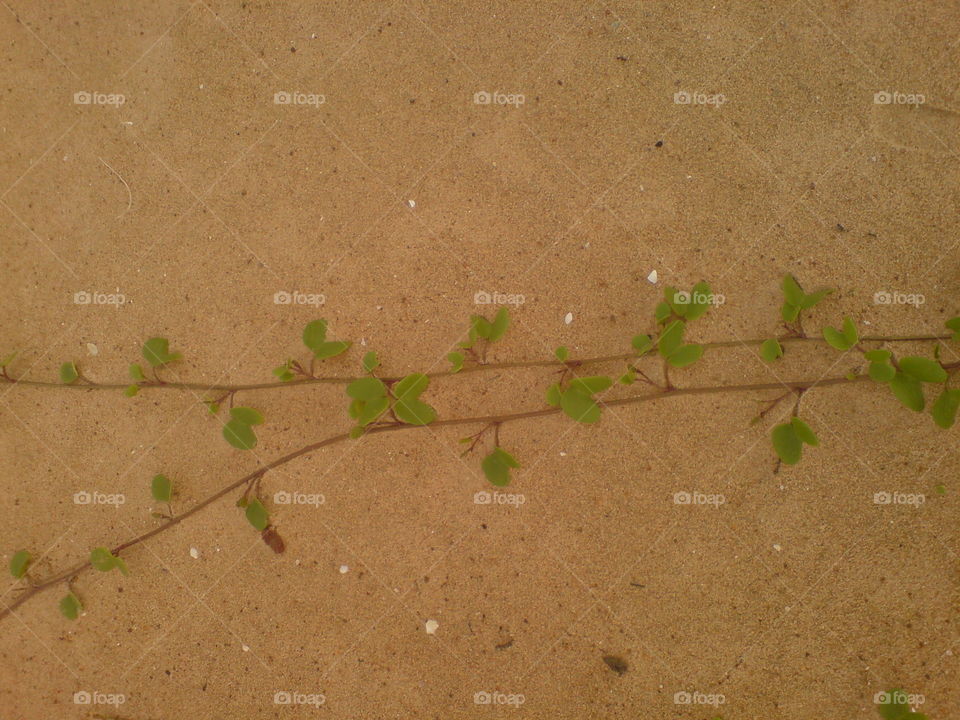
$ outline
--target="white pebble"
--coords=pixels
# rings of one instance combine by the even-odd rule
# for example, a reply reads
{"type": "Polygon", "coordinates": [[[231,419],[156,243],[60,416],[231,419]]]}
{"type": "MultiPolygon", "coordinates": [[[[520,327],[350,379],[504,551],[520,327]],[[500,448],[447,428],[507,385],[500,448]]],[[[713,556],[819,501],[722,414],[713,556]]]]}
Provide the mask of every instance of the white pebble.
{"type": "Polygon", "coordinates": [[[98,355],[99,351],[97,346],[92,343],[87,343],[86,346],[89,354],[93,356],[98,355]]]}
{"type": "Polygon", "coordinates": [[[349,571],[349,567],[346,565],[341,565],[339,569],[340,574],[345,574],[349,571]]]}
{"type": "Polygon", "coordinates": [[[428,620],[425,624],[425,629],[427,633],[432,635],[435,634],[439,626],[438,622],[434,620],[428,620]]]}
{"type": "Polygon", "coordinates": [[[782,549],[781,545],[777,544],[774,544],[772,548],[778,552],[780,552],[782,549]]]}
{"type": "Polygon", "coordinates": [[[558,454],[562,457],[566,457],[567,453],[563,451],[562,451],[558,454]]]}
{"type": "Polygon", "coordinates": [[[658,280],[658,273],[655,268],[647,277],[648,281],[653,284],[656,284],[658,280]]]}
{"type": "Polygon", "coordinates": [[[245,644],[242,645],[242,649],[244,652],[248,652],[250,651],[250,647],[245,644]]]}
{"type": "Polygon", "coordinates": [[[189,551],[190,556],[194,559],[198,559],[199,557],[199,552],[197,548],[193,547],[191,547],[189,551]]]}
{"type": "Polygon", "coordinates": [[[568,312],[564,317],[564,321],[567,325],[571,324],[573,320],[573,316],[572,312],[568,312]]]}
{"type": "Polygon", "coordinates": [[[408,207],[412,208],[416,208],[416,203],[413,199],[409,199],[407,202],[408,207]]]}

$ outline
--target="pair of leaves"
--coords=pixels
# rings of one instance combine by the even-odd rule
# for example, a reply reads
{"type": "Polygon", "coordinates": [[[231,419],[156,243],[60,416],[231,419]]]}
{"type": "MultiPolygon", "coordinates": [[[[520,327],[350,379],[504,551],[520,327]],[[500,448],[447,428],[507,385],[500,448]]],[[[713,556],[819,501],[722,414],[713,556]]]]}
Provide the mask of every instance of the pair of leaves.
{"type": "Polygon", "coordinates": [[[326,340],[327,328],[326,320],[320,319],[307,324],[303,332],[302,338],[305,346],[313,352],[315,358],[324,359],[336,356],[346,351],[353,343],[341,341],[330,341],[326,340]]]}
{"type": "Polygon", "coordinates": [[[804,291],[796,280],[791,274],[786,274],[783,279],[781,286],[784,296],[784,303],[781,309],[781,316],[785,322],[793,322],[798,319],[800,311],[812,308],[833,291],[829,289],[821,289],[809,294],[804,291]]]}
{"type": "Polygon", "coordinates": [[[772,441],[775,451],[782,462],[789,465],[797,464],[801,457],[803,443],[815,447],[819,445],[819,440],[808,424],[794,416],[789,423],[785,423],[775,426],[772,432],[772,441]]]}
{"type": "Polygon", "coordinates": [[[572,379],[564,390],[557,384],[552,385],[547,389],[546,399],[549,404],[555,407],[559,406],[563,412],[574,420],[581,423],[590,424],[597,422],[601,416],[601,408],[596,402],[593,396],[597,393],[607,390],[613,383],[610,377],[604,376],[594,376],[596,377],[578,378],[572,379]]]}
{"type": "Polygon", "coordinates": [[[661,332],[658,342],[658,352],[673,367],[681,368],[690,365],[699,360],[703,353],[703,346],[695,344],[684,344],[683,336],[686,328],[685,322],[681,320],[676,320],[671,323],[661,332]]]}
{"type": "Polygon", "coordinates": [[[284,364],[273,369],[272,374],[279,379],[280,382],[289,382],[295,378],[295,374],[293,371],[293,361],[289,358],[284,364]]]}
{"type": "MultiPolygon", "coordinates": [[[[944,383],[948,377],[947,373],[937,361],[926,358],[911,356],[899,360],[899,368],[889,382],[890,389],[898,400],[908,408],[917,412],[923,411],[925,402],[922,383],[944,383]]],[[[934,420],[940,426],[946,428],[952,426],[956,411],[954,400],[956,391],[945,389],[934,406],[934,420]]]]}
{"type": "Polygon", "coordinates": [[[114,569],[119,569],[123,575],[128,575],[128,571],[126,565],[123,560],[115,555],[107,547],[97,547],[91,552],[89,560],[91,565],[96,569],[102,572],[108,572],[114,569]]]}
{"type": "Polygon", "coordinates": [[[159,367],[182,358],[181,352],[169,352],[169,342],[166,338],[158,337],[154,337],[147,340],[142,347],[142,355],[152,367],[159,367]]]}
{"type": "Polygon", "coordinates": [[[896,369],[891,363],[892,353],[888,350],[878,349],[865,352],[864,356],[870,363],[868,371],[869,377],[876,382],[885,383],[890,382],[896,375],[896,369]]]}
{"type": "Polygon", "coordinates": [[[783,356],[784,352],[783,348],[779,341],[775,339],[768,339],[761,344],[760,351],[761,358],[768,363],[773,362],[783,356]]]}
{"type": "Polygon", "coordinates": [[[858,343],[859,339],[857,328],[849,317],[845,317],[840,331],[828,326],[823,329],[823,337],[831,346],[840,351],[847,351],[858,343]]]}
{"type": "Polygon", "coordinates": [[[501,487],[509,485],[510,480],[510,470],[521,467],[512,455],[499,447],[495,447],[493,451],[482,460],[481,467],[486,477],[491,484],[501,487]]]}
{"type": "Polygon", "coordinates": [[[32,561],[32,556],[27,550],[23,549],[14,553],[11,559],[9,566],[10,574],[17,579],[24,577],[32,561]]]}
{"type": "Polygon", "coordinates": [[[172,495],[172,483],[166,476],[159,474],[152,479],[151,486],[151,494],[154,499],[159,502],[170,502],[172,495]]]}
{"type": "Polygon", "coordinates": [[[249,450],[256,446],[257,438],[251,426],[261,424],[265,421],[263,415],[255,409],[246,407],[237,407],[230,410],[231,419],[223,426],[223,436],[230,445],[242,450],[249,450]]]}
{"type": "Polygon", "coordinates": [[[664,301],[655,308],[655,318],[658,323],[663,323],[672,315],[689,321],[697,319],[705,314],[709,308],[712,297],[712,291],[710,285],[703,280],[694,285],[690,292],[683,292],[672,286],[665,286],[664,291],[664,301]]]}
{"type": "Polygon", "coordinates": [[[461,348],[471,348],[479,339],[483,339],[490,343],[496,342],[504,336],[509,326],[510,321],[508,308],[502,307],[491,321],[479,315],[472,315],[470,319],[471,324],[468,336],[468,340],[460,343],[461,348]]]}

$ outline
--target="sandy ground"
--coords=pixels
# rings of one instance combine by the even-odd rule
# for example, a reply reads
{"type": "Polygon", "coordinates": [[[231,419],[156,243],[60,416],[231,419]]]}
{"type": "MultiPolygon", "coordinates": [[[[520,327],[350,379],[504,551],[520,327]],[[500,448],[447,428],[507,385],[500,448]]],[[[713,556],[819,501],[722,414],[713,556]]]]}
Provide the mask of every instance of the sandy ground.
{"type": "MultiPolygon", "coordinates": [[[[462,337],[478,292],[522,295],[509,334],[489,352],[490,362],[546,358],[562,343],[577,357],[625,352],[632,334],[654,330],[652,311],[665,285],[709,280],[726,302],[690,328],[695,341],[766,337],[778,332],[779,278],[791,271],[807,286],[839,289],[808,315],[811,332],[849,315],[871,335],[935,334],[958,309],[959,6],[954,2],[432,3],[205,1],[46,3],[5,0],[0,8],[0,276],[4,291],[0,355],[17,350],[13,375],[52,381],[66,359],[96,382],[123,382],[145,338],[163,334],[184,356],[166,376],[203,383],[263,383],[286,357],[306,358],[300,329],[318,316],[356,347],[323,365],[328,374],[355,375],[362,351],[376,349],[387,375],[446,368],[445,356],[462,337]],[[323,306],[274,303],[276,292],[324,295],[323,306]],[[878,304],[878,291],[923,297],[923,304],[878,304]],[[74,302],[83,293],[123,296],[123,305],[74,302]]],[[[882,388],[858,385],[810,390],[801,410],[823,442],[777,474],[768,435],[788,404],[756,426],[749,421],[772,392],[689,397],[609,409],[600,423],[586,428],[557,415],[505,425],[500,440],[523,463],[509,489],[515,504],[477,504],[474,495],[487,489],[476,454],[460,459],[462,427],[385,434],[319,450],[265,476],[262,491],[288,549],[278,556],[259,540],[229,496],[125,555],[131,575],[84,573],[72,584],[86,611],[72,623],[56,609],[66,585],[39,595],[0,622],[0,718],[55,718],[699,718],[877,718],[876,692],[904,687],[932,719],[960,713],[957,436],[904,409],[882,388]],[[720,507],[675,504],[676,492],[723,495],[720,507]],[[923,505],[876,505],[876,492],[924,495],[923,505]],[[277,505],[277,491],[319,495],[318,504],[277,505]]],[[[175,513],[285,452],[351,427],[342,387],[321,385],[240,393],[235,400],[265,413],[255,451],[232,450],[195,393],[0,387],[0,556],[31,548],[38,580],[155,525],[148,482],[158,472],[175,480],[175,513]],[[73,502],[80,491],[124,494],[120,507],[73,502]]],[[[434,381],[426,395],[442,418],[538,409],[554,373],[537,369],[479,373],[434,381]]],[[[697,366],[674,374],[678,385],[821,378],[861,367],[856,358],[809,344],[768,368],[749,346],[709,352],[697,366]]],[[[4,604],[23,590],[3,583],[4,604]]]]}

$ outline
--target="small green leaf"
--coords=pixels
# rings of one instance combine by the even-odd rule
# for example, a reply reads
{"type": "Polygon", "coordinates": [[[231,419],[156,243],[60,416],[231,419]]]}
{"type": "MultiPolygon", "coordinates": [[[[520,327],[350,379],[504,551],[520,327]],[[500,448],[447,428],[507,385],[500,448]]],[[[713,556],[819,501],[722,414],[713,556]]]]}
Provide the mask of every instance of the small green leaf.
{"type": "Polygon", "coordinates": [[[387,388],[383,382],[377,378],[372,377],[358,379],[347,386],[346,391],[349,397],[363,401],[367,401],[386,396],[387,392],[387,388]]]}
{"type": "Polygon", "coordinates": [[[68,592],[68,594],[61,599],[59,603],[59,609],[62,615],[68,619],[75,620],[78,618],[82,605],[77,597],[72,592],[68,592]]]}
{"type": "Polygon", "coordinates": [[[786,301],[781,308],[781,316],[785,322],[793,322],[797,320],[800,310],[799,306],[793,305],[786,301]]]}
{"type": "Polygon", "coordinates": [[[642,335],[637,335],[632,338],[631,343],[638,357],[643,355],[651,350],[653,346],[653,342],[649,335],[641,334],[642,335]]]}
{"type": "Polygon", "coordinates": [[[140,386],[135,384],[131,384],[125,388],[123,392],[126,397],[133,397],[137,395],[140,390],[140,386]]]}
{"type": "Polygon", "coordinates": [[[891,381],[896,376],[896,369],[890,364],[886,362],[871,362],[868,371],[870,378],[877,382],[883,383],[891,381]]]}
{"type": "Polygon", "coordinates": [[[560,361],[565,363],[569,355],[567,347],[561,346],[555,349],[555,357],[560,361]]]}
{"type": "Polygon", "coordinates": [[[394,395],[398,398],[416,398],[426,390],[429,385],[429,378],[425,374],[419,373],[415,373],[407,376],[398,382],[394,390],[394,395]]]}
{"type": "Polygon", "coordinates": [[[160,366],[181,358],[182,356],[180,352],[169,353],[169,342],[166,338],[158,337],[147,339],[142,348],[142,353],[144,357],[151,366],[156,367],[160,366]]]}
{"type": "Polygon", "coordinates": [[[945,326],[949,329],[954,331],[954,335],[951,339],[954,341],[960,341],[960,316],[954,317],[946,321],[945,326]]]}
{"type": "Polygon", "coordinates": [[[768,363],[774,361],[783,356],[783,348],[777,339],[768,339],[761,344],[760,351],[761,358],[768,363]]]}
{"type": "Polygon", "coordinates": [[[59,370],[59,376],[61,381],[65,384],[70,384],[78,379],[79,375],[75,364],[72,362],[66,362],[62,364],[59,370]]]}
{"type": "Polygon", "coordinates": [[[596,377],[576,378],[570,381],[570,389],[576,389],[586,394],[591,395],[604,391],[611,387],[613,383],[610,377],[604,376],[594,376],[596,377]]]}
{"type": "Polygon", "coordinates": [[[18,354],[18,351],[15,351],[0,359],[0,368],[3,368],[9,365],[15,358],[18,354]]]}
{"type": "Polygon", "coordinates": [[[256,446],[257,442],[257,437],[249,425],[241,421],[235,419],[231,419],[224,425],[222,434],[229,444],[241,450],[249,450],[256,446]]]}
{"type": "Polygon", "coordinates": [[[933,405],[931,410],[934,421],[941,428],[948,429],[954,424],[958,408],[960,405],[960,389],[945,389],[933,405]]]}
{"type": "Polygon", "coordinates": [[[352,344],[351,342],[339,341],[329,341],[319,343],[313,349],[314,355],[316,359],[325,359],[339,355],[346,351],[352,344]]]}
{"type": "Polygon", "coordinates": [[[922,382],[935,383],[941,383],[946,381],[948,376],[946,372],[937,361],[921,357],[905,357],[898,363],[902,372],[911,377],[922,382]]]}
{"type": "Polygon", "coordinates": [[[514,457],[501,448],[496,447],[493,452],[484,458],[481,464],[481,467],[486,477],[491,484],[502,487],[508,485],[510,481],[510,469],[520,467],[514,457]]]}
{"type": "Polygon", "coordinates": [[[801,441],[797,434],[795,426],[791,423],[785,423],[775,426],[772,432],[772,442],[775,450],[781,461],[786,464],[791,465],[798,463],[800,459],[802,451],[802,446],[801,441]]]}
{"type": "Polygon", "coordinates": [[[558,384],[553,384],[547,389],[546,396],[546,402],[550,405],[555,407],[560,406],[561,400],[561,392],[558,384]]]}
{"type": "Polygon", "coordinates": [[[786,302],[799,308],[805,296],[805,294],[794,277],[790,274],[786,274],[783,279],[781,285],[786,302]]]}
{"type": "Polygon", "coordinates": [[[665,302],[661,302],[656,306],[654,315],[657,323],[661,324],[667,320],[673,313],[671,305],[665,302]]]}
{"type": "Polygon", "coordinates": [[[465,357],[463,353],[457,352],[452,352],[447,355],[447,360],[450,361],[452,366],[450,370],[451,374],[456,374],[463,368],[465,357]]]}
{"type": "Polygon", "coordinates": [[[683,337],[685,329],[685,323],[680,320],[676,320],[671,323],[661,332],[658,343],[658,349],[661,356],[667,358],[679,349],[683,342],[683,337]]]}
{"type": "Polygon", "coordinates": [[[389,400],[387,396],[382,396],[365,401],[354,401],[360,403],[356,417],[359,427],[365,427],[380,417],[389,407],[389,400]]]}
{"type": "Polygon", "coordinates": [[[690,294],[690,303],[686,315],[687,320],[694,320],[702,316],[708,311],[712,297],[712,290],[709,284],[703,280],[694,285],[690,294]]]}
{"type": "Polygon", "coordinates": [[[667,357],[667,361],[671,366],[679,368],[687,367],[701,358],[704,349],[702,345],[694,344],[688,344],[681,347],[667,357]]]}
{"type": "Polygon", "coordinates": [[[880,362],[884,363],[890,360],[892,356],[892,352],[884,349],[877,349],[873,350],[867,351],[864,354],[864,358],[872,362],[880,362]]]}
{"type": "Polygon", "coordinates": [[[800,441],[814,447],[819,446],[819,441],[816,435],[809,426],[802,420],[797,417],[792,417],[791,423],[796,434],[800,441]]]}
{"type": "Polygon", "coordinates": [[[32,555],[26,550],[19,550],[13,554],[9,564],[10,573],[14,578],[19,579],[23,577],[32,561],[32,555]]]}
{"type": "Polygon", "coordinates": [[[151,485],[151,493],[154,499],[159,502],[170,502],[172,495],[172,485],[170,480],[162,474],[158,474],[153,479],[151,485]]]}
{"type": "Polygon", "coordinates": [[[855,324],[853,322],[849,317],[845,317],[843,323],[842,334],[844,339],[848,344],[851,347],[855,345],[859,342],[859,338],[858,331],[855,324]]]}
{"type": "Polygon", "coordinates": [[[626,372],[618,378],[618,382],[623,385],[631,385],[635,383],[636,379],[636,372],[633,368],[629,368],[626,372]]]}
{"type": "Polygon", "coordinates": [[[592,397],[577,389],[571,388],[563,392],[560,399],[560,405],[564,413],[576,421],[585,424],[591,424],[597,422],[601,416],[601,410],[592,397]]]}
{"type": "Polygon", "coordinates": [[[267,511],[259,499],[254,499],[249,501],[245,509],[245,515],[250,524],[258,531],[262,531],[266,529],[270,523],[267,511]]]}
{"type": "Polygon", "coordinates": [[[287,360],[284,364],[273,369],[271,373],[282,382],[288,382],[294,379],[295,376],[292,370],[292,360],[287,360]]]}
{"type": "Polygon", "coordinates": [[[370,351],[365,354],[362,360],[362,366],[365,371],[369,373],[376,369],[380,365],[376,351],[370,351]]]}
{"type": "Polygon", "coordinates": [[[479,315],[471,315],[471,325],[470,336],[471,340],[478,338],[489,339],[492,329],[491,323],[485,318],[479,315]]]}
{"type": "Polygon", "coordinates": [[[849,318],[845,318],[842,332],[828,326],[823,329],[823,337],[831,346],[838,350],[843,351],[848,350],[856,344],[858,339],[856,328],[849,318]]]}
{"type": "Polygon", "coordinates": [[[833,292],[832,289],[822,289],[810,294],[805,294],[799,305],[799,309],[809,309],[818,304],[828,295],[833,292]]]}
{"type": "Polygon", "coordinates": [[[901,403],[910,409],[919,412],[923,410],[925,403],[922,386],[919,381],[901,372],[896,372],[895,377],[890,381],[889,385],[893,393],[901,403]]]}
{"type": "Polygon", "coordinates": [[[246,407],[236,407],[230,409],[230,415],[232,419],[247,425],[258,425],[264,423],[264,416],[258,411],[252,408],[246,407]]]}
{"type": "Polygon", "coordinates": [[[326,340],[327,324],[325,320],[321,319],[310,322],[306,325],[303,332],[302,337],[303,342],[308,349],[314,350],[326,340]]]}
{"type": "Polygon", "coordinates": [[[398,400],[394,406],[394,411],[399,419],[404,423],[421,426],[431,424],[436,418],[436,411],[429,405],[417,399],[398,400]]]}
{"type": "Polygon", "coordinates": [[[491,324],[491,329],[488,338],[488,342],[494,342],[502,338],[508,329],[510,320],[508,308],[502,307],[495,316],[491,324]]]}
{"type": "Polygon", "coordinates": [[[127,575],[128,571],[124,561],[111,553],[109,549],[105,547],[98,547],[91,551],[89,559],[90,564],[96,569],[102,572],[108,572],[116,568],[120,570],[122,574],[127,575]]]}
{"type": "Polygon", "coordinates": [[[146,380],[143,369],[141,365],[137,363],[130,364],[128,369],[130,378],[135,382],[140,382],[146,380]]]}
{"type": "Polygon", "coordinates": [[[212,415],[216,415],[218,412],[220,407],[219,403],[212,401],[206,401],[205,404],[207,405],[209,413],[212,415]]]}
{"type": "Polygon", "coordinates": [[[935,486],[935,490],[938,494],[942,495],[946,494],[946,486],[942,484],[939,484],[935,486]]]}

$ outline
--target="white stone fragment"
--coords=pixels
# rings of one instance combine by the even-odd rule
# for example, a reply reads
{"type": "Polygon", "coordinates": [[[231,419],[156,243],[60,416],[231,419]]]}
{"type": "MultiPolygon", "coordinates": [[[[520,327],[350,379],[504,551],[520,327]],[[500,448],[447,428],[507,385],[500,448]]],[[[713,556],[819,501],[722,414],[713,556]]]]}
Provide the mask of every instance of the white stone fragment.
{"type": "Polygon", "coordinates": [[[425,623],[425,629],[427,633],[432,635],[435,634],[440,624],[436,621],[431,619],[425,623]]]}

